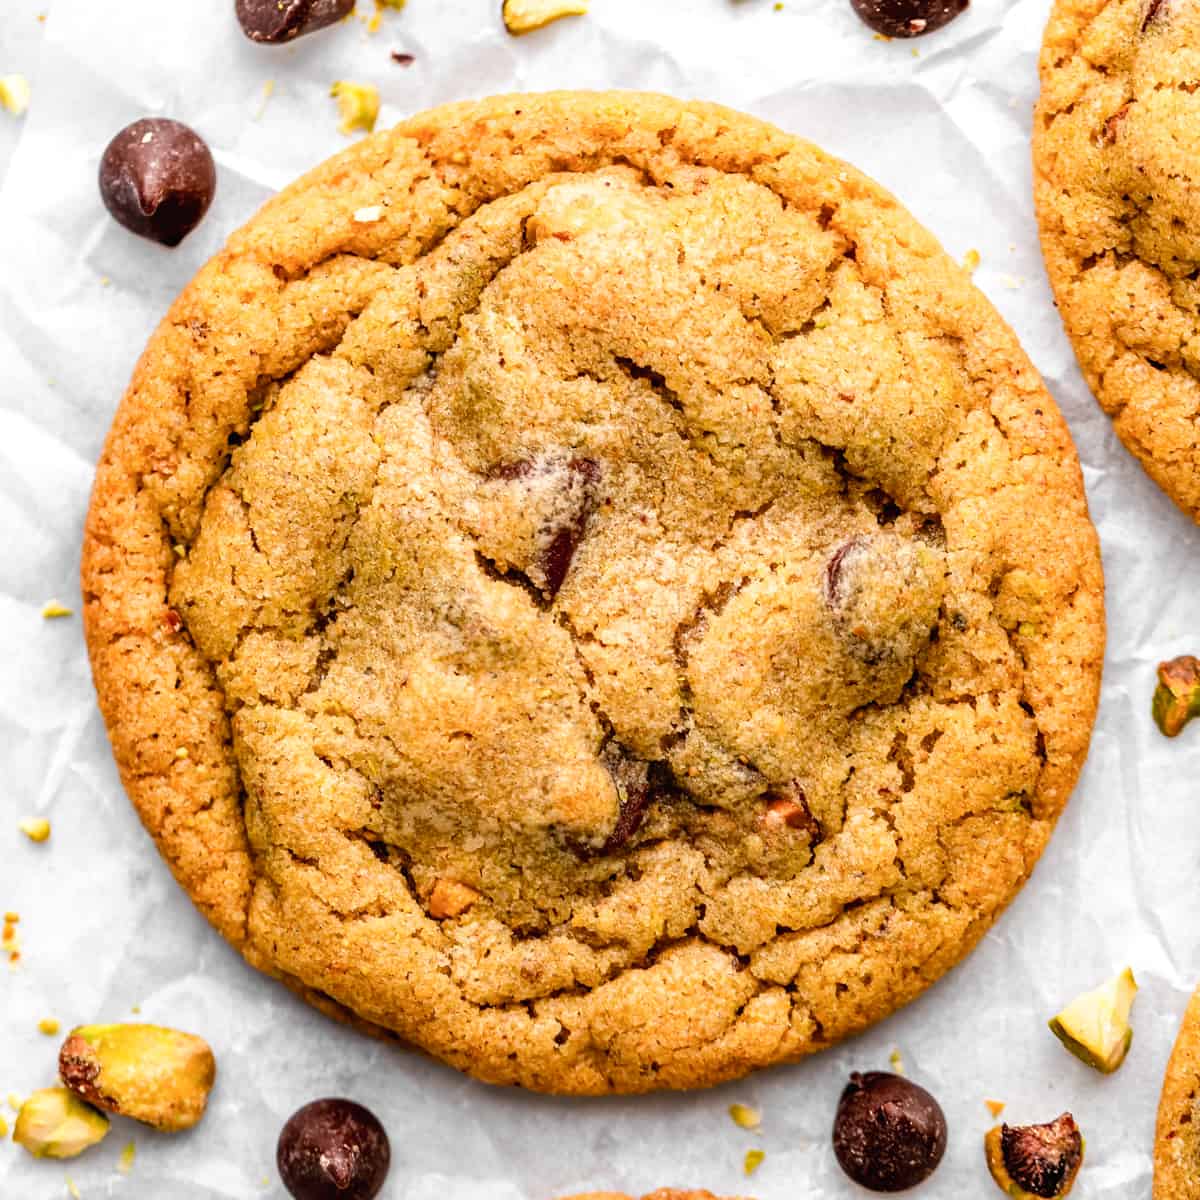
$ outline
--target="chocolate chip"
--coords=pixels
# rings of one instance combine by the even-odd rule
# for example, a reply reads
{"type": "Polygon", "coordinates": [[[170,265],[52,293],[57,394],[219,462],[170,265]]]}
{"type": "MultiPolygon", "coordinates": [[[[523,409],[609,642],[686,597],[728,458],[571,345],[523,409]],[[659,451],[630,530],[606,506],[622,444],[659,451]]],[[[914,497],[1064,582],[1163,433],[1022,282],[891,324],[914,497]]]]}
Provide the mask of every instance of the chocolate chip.
{"type": "Polygon", "coordinates": [[[888,37],[909,38],[926,34],[942,27],[961,14],[968,6],[970,0],[850,0],[855,12],[869,27],[888,37]]]}
{"type": "Polygon", "coordinates": [[[572,491],[578,494],[578,500],[562,524],[550,532],[549,540],[542,554],[541,570],[545,580],[543,590],[551,600],[557,594],[568,574],[574,556],[582,540],[587,522],[595,506],[595,486],[599,479],[599,468],[593,460],[578,458],[568,462],[572,491]]]}
{"type": "Polygon", "coordinates": [[[392,51],[390,55],[392,61],[401,66],[406,67],[413,65],[415,61],[415,56],[411,53],[396,51],[392,51]]]}
{"type": "Polygon", "coordinates": [[[103,154],[99,172],[99,186],[103,201],[110,214],[123,226],[134,233],[167,246],[176,246],[195,228],[209,208],[216,190],[216,168],[210,151],[199,135],[182,123],[164,118],[147,118],[133,122],[114,137],[103,154]]]}
{"type": "Polygon", "coordinates": [[[540,514],[535,547],[520,572],[528,583],[548,602],[552,602],[564,583],[589,521],[599,502],[600,467],[593,459],[579,457],[565,460],[549,457],[534,461],[524,460],[498,465],[489,471],[490,478],[524,485],[526,494],[523,502],[540,514]]]}
{"type": "Polygon", "coordinates": [[[309,1103],[292,1115],[282,1129],[277,1146],[277,1166],[282,1181],[295,1200],[372,1200],[381,1190],[390,1166],[390,1147],[387,1135],[377,1118],[363,1106],[346,1099],[328,1098],[309,1103]]]}
{"type": "Polygon", "coordinates": [[[835,608],[839,607],[843,598],[843,572],[848,557],[861,548],[863,543],[857,538],[852,538],[837,549],[829,559],[826,565],[826,586],[827,598],[831,606],[835,608]]]}
{"type": "Polygon", "coordinates": [[[770,794],[760,819],[764,829],[787,829],[807,834],[811,843],[815,844],[822,840],[822,831],[819,823],[812,813],[803,789],[794,782],[770,794]]]}
{"type": "Polygon", "coordinates": [[[1169,7],[1169,0],[1151,0],[1141,23],[1141,32],[1144,33],[1164,16],[1169,7]]]}
{"type": "Polygon", "coordinates": [[[943,1111],[928,1091],[900,1076],[883,1072],[853,1073],[839,1103],[833,1129],[833,1150],[843,1170],[855,1183],[877,1192],[899,1192],[927,1179],[938,1166],[946,1149],[947,1129],[943,1111]]]}
{"type": "Polygon", "coordinates": [[[236,16],[245,35],[253,41],[274,44],[283,43],[332,25],[352,12],[355,6],[355,0],[236,0],[236,16]]]}

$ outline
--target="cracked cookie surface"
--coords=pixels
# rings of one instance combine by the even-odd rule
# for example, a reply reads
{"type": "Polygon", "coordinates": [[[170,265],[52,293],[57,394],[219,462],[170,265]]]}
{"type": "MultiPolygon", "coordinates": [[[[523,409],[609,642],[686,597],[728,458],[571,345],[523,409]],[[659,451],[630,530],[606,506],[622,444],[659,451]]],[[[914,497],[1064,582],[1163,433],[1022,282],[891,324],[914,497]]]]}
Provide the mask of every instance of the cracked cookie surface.
{"type": "Polygon", "coordinates": [[[1173,1050],[1166,1069],[1157,1117],[1154,1156],[1153,1200],[1196,1200],[1200,1195],[1200,1097],[1200,989],[1190,1000],[1173,1050]]]}
{"type": "Polygon", "coordinates": [[[1200,520],[1200,77],[1200,4],[1193,0],[1058,0],[1048,23],[1040,59],[1042,93],[1034,118],[1035,195],[1044,256],[1061,314],[1087,381],[1122,439],[1157,483],[1194,519],[1200,520]]]}
{"type": "Polygon", "coordinates": [[[181,295],[142,358],[99,465],[83,560],[86,624],[98,692],[126,788],[183,887],[246,957],[331,1013],[398,1036],[485,1080],[580,1094],[704,1085],[806,1054],[865,1027],[913,997],[965,955],[1028,876],[1079,773],[1094,717],[1103,647],[1102,577],[1074,450],[1059,413],[1007,327],[929,235],[879,186],[809,144],[729,110],[637,94],[559,94],[458,105],[421,115],[338,156],[271,201],[181,295]]]}

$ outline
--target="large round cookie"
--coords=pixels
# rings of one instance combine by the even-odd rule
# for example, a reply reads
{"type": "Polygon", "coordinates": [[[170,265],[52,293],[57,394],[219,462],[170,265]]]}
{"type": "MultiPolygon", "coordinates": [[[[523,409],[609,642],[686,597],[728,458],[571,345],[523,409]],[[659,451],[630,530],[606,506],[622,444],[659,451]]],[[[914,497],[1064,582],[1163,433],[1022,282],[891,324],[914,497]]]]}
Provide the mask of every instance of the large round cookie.
{"type": "Polygon", "coordinates": [[[1166,1071],[1158,1112],[1155,1144],[1153,1200],[1200,1200],[1200,1105],[1196,1102],[1200,1091],[1200,989],[1191,998],[1166,1071]]]}
{"type": "Polygon", "coordinates": [[[1044,255],[1063,320],[1089,384],[1126,444],[1156,481],[1183,509],[1200,521],[1200,90],[1200,4],[1192,0],[1058,0],[1047,27],[1041,58],[1042,95],[1034,119],[1035,192],[1044,255]]]}
{"type": "Polygon", "coordinates": [[[83,571],[94,676],[126,788],[184,888],[247,958],[329,1010],[390,1031],[482,1079],[579,1094],[703,1085],[806,1054],[867,1026],[915,996],[968,952],[1030,873],[1073,786],[1088,746],[1103,652],[1102,576],[1075,455],[1062,418],[1005,324],[926,232],[879,186],[803,141],[724,109],[648,95],[516,96],[439,109],[361,142],[271,201],[186,290],[148,346],[107,441],[89,514],[83,571]]]}

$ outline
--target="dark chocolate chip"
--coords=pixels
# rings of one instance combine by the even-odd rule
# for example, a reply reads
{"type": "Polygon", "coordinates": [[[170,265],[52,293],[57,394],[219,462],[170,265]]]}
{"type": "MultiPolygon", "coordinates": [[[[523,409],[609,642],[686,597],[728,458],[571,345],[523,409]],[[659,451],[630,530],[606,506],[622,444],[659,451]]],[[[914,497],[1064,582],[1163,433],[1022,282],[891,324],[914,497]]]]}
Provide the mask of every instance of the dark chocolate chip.
{"type": "Polygon", "coordinates": [[[1169,7],[1169,0],[1150,0],[1141,25],[1141,32],[1145,33],[1154,24],[1164,17],[1169,7]]]}
{"type": "Polygon", "coordinates": [[[940,1162],[946,1149],[947,1129],[943,1112],[929,1092],[901,1076],[883,1072],[853,1073],[839,1103],[833,1129],[833,1147],[840,1166],[852,1180],[864,1187],[877,1192],[899,1192],[928,1179],[940,1162]]]}
{"type": "Polygon", "coordinates": [[[386,1133],[377,1118],[363,1106],[346,1099],[330,1098],[311,1102],[294,1113],[284,1126],[277,1145],[277,1166],[282,1181],[295,1200],[372,1200],[381,1190],[390,1166],[390,1144],[386,1133]]]}
{"type": "Polygon", "coordinates": [[[103,201],[110,214],[129,231],[168,246],[176,246],[195,228],[210,207],[216,188],[216,169],[209,147],[193,130],[178,121],[162,118],[146,118],[132,123],[116,135],[105,150],[99,169],[99,186],[103,201]]]}
{"type": "Polygon", "coordinates": [[[822,840],[821,826],[810,809],[805,792],[795,781],[785,787],[773,791],[767,798],[767,802],[761,818],[764,829],[788,829],[807,834],[811,843],[815,845],[822,840]]]}
{"type": "Polygon", "coordinates": [[[848,557],[863,546],[859,538],[852,538],[839,547],[829,559],[826,565],[826,591],[828,601],[832,607],[837,608],[843,599],[843,571],[848,557]]]}
{"type": "Polygon", "coordinates": [[[274,44],[286,42],[334,24],[352,12],[355,6],[355,0],[236,0],[236,16],[243,31],[252,41],[274,44]]]}
{"type": "Polygon", "coordinates": [[[392,51],[390,56],[393,62],[401,66],[406,67],[413,65],[415,61],[415,56],[411,53],[396,51],[392,51]]]}
{"type": "Polygon", "coordinates": [[[864,23],[884,36],[898,38],[909,38],[926,34],[942,27],[961,14],[968,6],[970,0],[851,0],[852,7],[864,23]]]}
{"type": "Polygon", "coordinates": [[[573,489],[579,491],[579,501],[567,520],[553,532],[542,554],[541,569],[545,581],[543,589],[549,599],[554,599],[565,580],[576,552],[583,538],[587,522],[595,507],[595,487],[599,480],[599,466],[591,459],[575,458],[568,463],[573,489]]]}

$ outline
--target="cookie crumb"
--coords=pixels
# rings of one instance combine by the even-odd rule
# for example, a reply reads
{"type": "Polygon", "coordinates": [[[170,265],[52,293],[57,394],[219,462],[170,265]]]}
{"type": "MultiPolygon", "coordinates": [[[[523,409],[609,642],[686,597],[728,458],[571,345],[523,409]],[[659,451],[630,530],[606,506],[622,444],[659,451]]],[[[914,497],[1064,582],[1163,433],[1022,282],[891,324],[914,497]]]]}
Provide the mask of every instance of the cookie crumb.
{"type": "Polygon", "coordinates": [[[993,1118],[998,1118],[1004,1110],[1006,1106],[1004,1102],[988,1099],[984,1103],[993,1118]]]}
{"type": "Polygon", "coordinates": [[[981,255],[977,249],[972,248],[968,250],[964,256],[962,263],[963,268],[970,274],[974,274],[981,262],[981,255]]]}
{"type": "Polygon", "coordinates": [[[57,1019],[51,1018],[44,1018],[38,1021],[37,1027],[40,1033],[47,1036],[55,1036],[61,1031],[61,1024],[57,1019]]]}
{"type": "Polygon", "coordinates": [[[532,32],[564,17],[588,14],[588,0],[503,0],[502,17],[506,29],[510,34],[519,35],[532,32]]]}
{"type": "Polygon", "coordinates": [[[46,603],[41,610],[41,614],[44,619],[54,619],[70,617],[74,615],[73,610],[63,605],[56,600],[51,600],[46,603]]]}
{"type": "Polygon", "coordinates": [[[18,824],[18,828],[30,840],[36,843],[45,843],[51,835],[51,825],[48,819],[28,817],[22,819],[18,824]]]}
{"type": "Polygon", "coordinates": [[[760,1149],[749,1149],[745,1155],[743,1165],[743,1171],[746,1176],[750,1176],[754,1174],[765,1159],[765,1152],[760,1149]]]}

